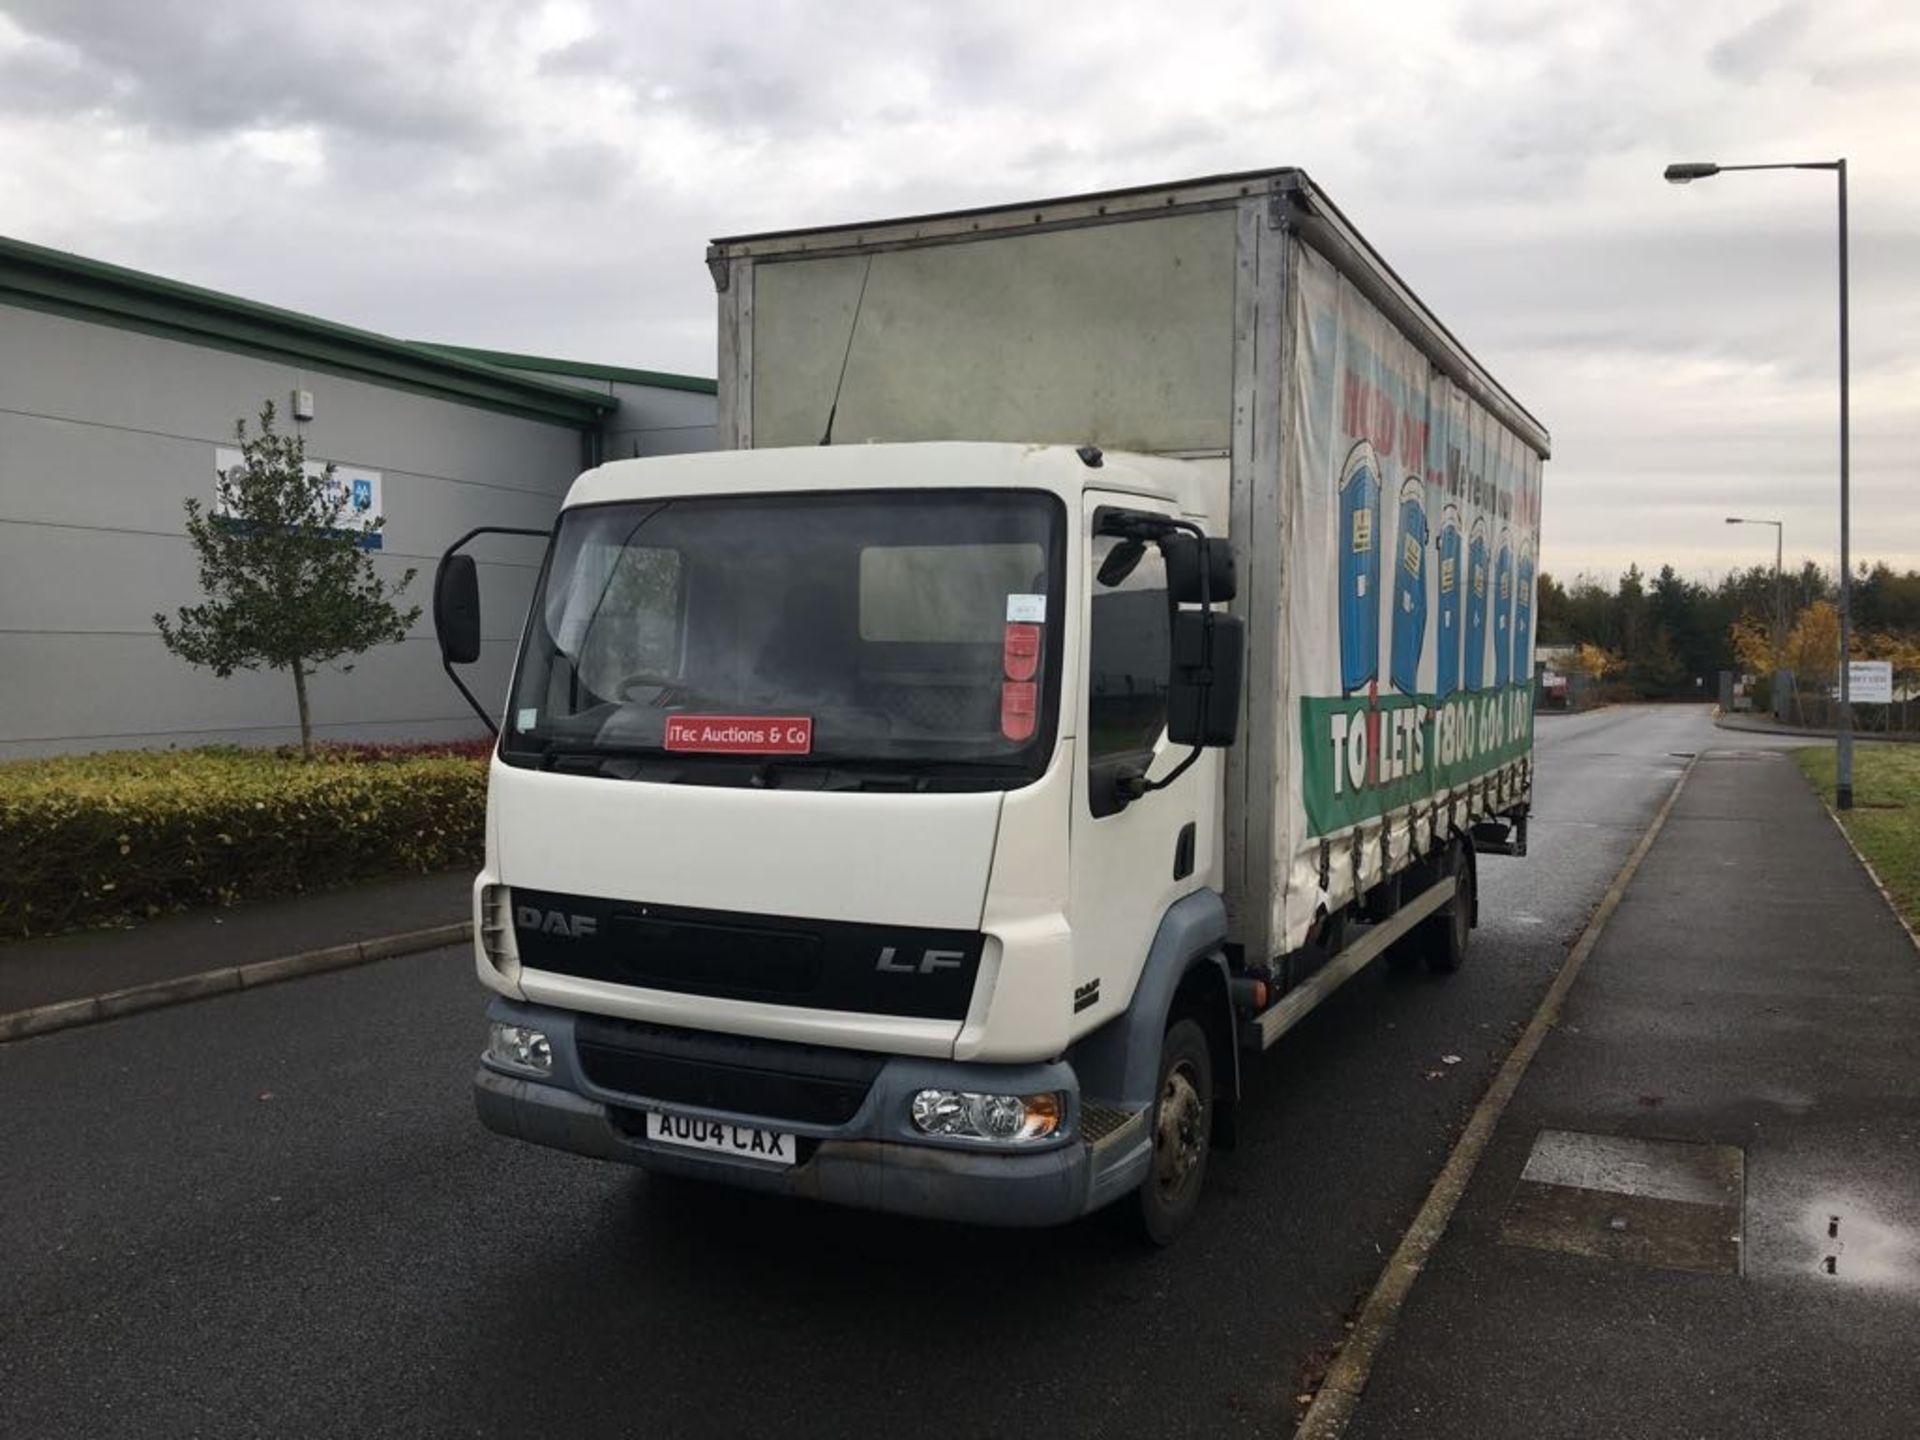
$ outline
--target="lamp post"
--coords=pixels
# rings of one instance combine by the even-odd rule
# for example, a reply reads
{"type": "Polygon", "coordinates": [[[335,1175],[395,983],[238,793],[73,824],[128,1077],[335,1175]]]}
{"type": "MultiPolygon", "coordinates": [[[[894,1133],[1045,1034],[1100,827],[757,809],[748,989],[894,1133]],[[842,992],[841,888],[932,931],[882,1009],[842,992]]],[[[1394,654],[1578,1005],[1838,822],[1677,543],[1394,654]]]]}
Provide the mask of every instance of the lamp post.
{"type": "Polygon", "coordinates": [[[1726,517],[1725,523],[1729,525],[1747,524],[1772,526],[1776,529],[1774,645],[1775,665],[1772,680],[1772,707],[1776,720],[1785,720],[1785,707],[1783,693],[1785,676],[1783,667],[1786,638],[1785,608],[1782,570],[1784,521],[1738,517],[1726,517]]]}
{"type": "Polygon", "coordinates": [[[1840,581],[1838,669],[1840,704],[1836,751],[1836,808],[1843,810],[1853,808],[1853,733],[1849,673],[1851,594],[1850,523],[1849,317],[1848,279],[1847,161],[1844,157],[1833,161],[1738,165],[1693,162],[1668,164],[1663,175],[1670,183],[1685,184],[1726,172],[1768,170],[1817,170],[1834,172],[1837,179],[1838,215],[1840,458],[1840,581]]]}

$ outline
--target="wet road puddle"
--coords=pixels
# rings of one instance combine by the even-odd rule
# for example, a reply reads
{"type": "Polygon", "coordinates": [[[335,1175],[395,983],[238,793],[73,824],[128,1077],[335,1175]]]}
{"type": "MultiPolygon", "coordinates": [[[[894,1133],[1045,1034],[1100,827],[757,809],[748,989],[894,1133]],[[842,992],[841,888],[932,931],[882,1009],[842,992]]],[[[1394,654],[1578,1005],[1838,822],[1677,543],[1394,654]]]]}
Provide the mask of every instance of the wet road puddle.
{"type": "Polygon", "coordinates": [[[1845,1197],[1827,1197],[1809,1204],[1802,1218],[1802,1231],[1813,1239],[1813,1249],[1819,1254],[1817,1273],[1846,1283],[1911,1292],[1920,1291],[1920,1236],[1903,1227],[1885,1222],[1861,1204],[1845,1197]]]}
{"type": "Polygon", "coordinates": [[[1745,1181],[1743,1154],[1739,1147],[1545,1130],[1536,1139],[1501,1227],[1504,1243],[1658,1268],[1718,1274],[1740,1274],[1742,1267],[1742,1216],[1745,1181]]]}

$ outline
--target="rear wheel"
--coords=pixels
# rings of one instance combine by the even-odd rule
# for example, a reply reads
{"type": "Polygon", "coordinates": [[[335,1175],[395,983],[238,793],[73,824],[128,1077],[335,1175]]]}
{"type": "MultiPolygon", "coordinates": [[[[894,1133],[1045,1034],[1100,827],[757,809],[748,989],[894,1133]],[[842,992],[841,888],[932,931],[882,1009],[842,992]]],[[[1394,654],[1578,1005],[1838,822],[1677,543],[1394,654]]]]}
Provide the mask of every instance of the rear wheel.
{"type": "Polygon", "coordinates": [[[1466,960],[1470,940],[1474,903],[1474,867],[1462,841],[1449,844],[1442,872],[1443,878],[1450,877],[1455,881],[1454,895],[1446,904],[1419,925],[1410,938],[1430,971],[1441,974],[1455,973],[1466,960]]]}
{"type": "Polygon", "coordinates": [[[1152,1160],[1147,1178],[1136,1193],[1137,1217],[1143,1237],[1154,1245],[1167,1246],[1186,1228],[1197,1208],[1210,1152],[1214,1097],[1211,1052],[1200,1022],[1184,1016],[1170,1025],[1163,1039],[1156,1096],[1151,1116],[1152,1160]]]}

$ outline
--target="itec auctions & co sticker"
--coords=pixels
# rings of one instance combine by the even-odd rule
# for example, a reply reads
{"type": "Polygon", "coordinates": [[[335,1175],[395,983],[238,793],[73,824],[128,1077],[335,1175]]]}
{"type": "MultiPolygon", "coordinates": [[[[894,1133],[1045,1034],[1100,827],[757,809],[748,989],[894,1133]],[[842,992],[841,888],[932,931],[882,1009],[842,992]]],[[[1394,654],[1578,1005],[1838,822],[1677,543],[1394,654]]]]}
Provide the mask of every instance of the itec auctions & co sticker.
{"type": "Polygon", "coordinates": [[[811,752],[812,717],[796,716],[722,716],[674,715],[667,717],[664,740],[665,750],[682,752],[804,755],[811,752]]]}

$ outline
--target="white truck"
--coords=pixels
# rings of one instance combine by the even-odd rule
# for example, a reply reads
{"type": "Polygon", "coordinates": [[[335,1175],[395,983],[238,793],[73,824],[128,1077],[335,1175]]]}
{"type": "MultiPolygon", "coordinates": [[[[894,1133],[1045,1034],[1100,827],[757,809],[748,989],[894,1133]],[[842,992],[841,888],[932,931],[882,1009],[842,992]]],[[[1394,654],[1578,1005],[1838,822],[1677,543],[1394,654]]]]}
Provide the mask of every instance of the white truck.
{"type": "MultiPolygon", "coordinates": [[[[484,867],[473,893],[478,976],[496,995],[476,1084],[480,1119],[502,1134],[651,1170],[889,1211],[996,1224],[1055,1224],[1122,1200],[1161,1244],[1193,1217],[1212,1146],[1230,1146],[1241,1067],[1373,958],[1453,972],[1475,922],[1477,855],[1524,853],[1531,782],[1533,597],[1545,431],[1450,335],[1303,173],[1284,169],[975,211],[717,241],[708,253],[720,303],[720,452],[599,464],[573,484],[550,538],[491,767],[484,867]]],[[[435,614],[448,671],[479,653],[474,561],[457,545],[437,574],[435,614]]]]}

